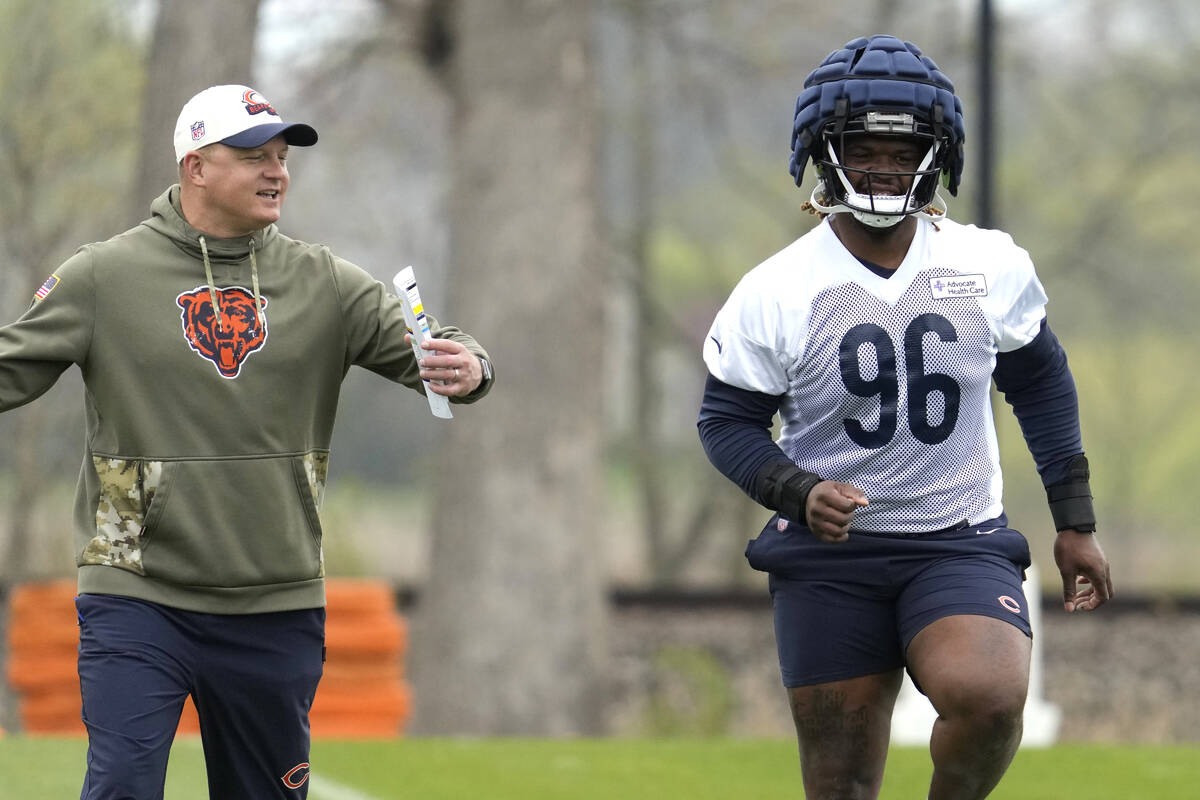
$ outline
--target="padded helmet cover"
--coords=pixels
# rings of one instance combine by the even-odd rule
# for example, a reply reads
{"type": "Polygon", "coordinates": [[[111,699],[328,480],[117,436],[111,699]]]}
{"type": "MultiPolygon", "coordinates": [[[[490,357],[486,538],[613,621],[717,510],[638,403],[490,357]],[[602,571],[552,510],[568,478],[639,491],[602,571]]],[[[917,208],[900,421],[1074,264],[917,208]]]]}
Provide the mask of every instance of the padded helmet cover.
{"type": "Polygon", "coordinates": [[[859,117],[869,111],[906,112],[930,126],[936,138],[942,141],[941,165],[947,190],[956,196],[963,166],[965,130],[961,103],[949,78],[913,44],[888,35],[856,38],[833,52],[806,78],[803,91],[797,99],[791,140],[792,152],[789,170],[797,185],[801,184],[808,159],[823,146],[823,135],[827,125],[859,117]]]}

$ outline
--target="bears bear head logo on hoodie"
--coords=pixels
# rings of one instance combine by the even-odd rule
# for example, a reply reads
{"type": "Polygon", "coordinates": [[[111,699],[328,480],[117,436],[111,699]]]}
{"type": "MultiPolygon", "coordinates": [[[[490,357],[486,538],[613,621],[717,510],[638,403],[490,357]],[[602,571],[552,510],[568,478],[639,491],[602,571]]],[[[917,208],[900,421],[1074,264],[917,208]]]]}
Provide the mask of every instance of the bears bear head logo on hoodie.
{"type": "Polygon", "coordinates": [[[209,286],[201,286],[177,296],[176,301],[182,312],[181,316],[184,335],[192,349],[202,357],[212,362],[222,377],[232,379],[237,377],[246,358],[263,347],[267,337],[265,313],[268,298],[259,296],[264,313],[260,325],[253,294],[242,287],[215,288],[210,291],[216,294],[220,316],[214,312],[209,286]]]}

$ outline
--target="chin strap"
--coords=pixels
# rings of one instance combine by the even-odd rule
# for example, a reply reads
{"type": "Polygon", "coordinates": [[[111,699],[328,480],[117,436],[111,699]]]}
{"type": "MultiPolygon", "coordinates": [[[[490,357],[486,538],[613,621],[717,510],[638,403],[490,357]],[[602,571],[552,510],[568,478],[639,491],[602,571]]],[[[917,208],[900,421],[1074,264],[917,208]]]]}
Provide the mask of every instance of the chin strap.
{"type": "Polygon", "coordinates": [[[817,184],[807,202],[800,208],[821,218],[840,213],[852,213],[865,224],[875,227],[890,227],[898,223],[905,216],[914,216],[930,220],[935,223],[947,217],[948,205],[942,196],[935,192],[933,200],[921,210],[907,214],[889,215],[873,214],[856,210],[839,203],[829,203],[821,183],[817,184]],[[869,217],[879,222],[867,221],[864,217],[869,217]]]}

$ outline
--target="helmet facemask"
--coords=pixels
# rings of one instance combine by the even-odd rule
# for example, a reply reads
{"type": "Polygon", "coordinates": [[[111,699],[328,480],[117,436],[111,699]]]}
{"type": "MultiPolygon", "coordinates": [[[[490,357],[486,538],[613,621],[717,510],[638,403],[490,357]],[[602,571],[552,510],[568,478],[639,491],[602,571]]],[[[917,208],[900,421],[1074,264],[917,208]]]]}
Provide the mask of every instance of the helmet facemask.
{"type": "Polygon", "coordinates": [[[819,137],[826,157],[820,158],[814,151],[813,158],[821,183],[825,206],[844,206],[863,224],[876,228],[888,228],[897,224],[906,216],[921,212],[933,202],[948,142],[935,136],[932,128],[909,113],[870,111],[851,119],[842,118],[827,124],[819,137]],[[916,141],[924,152],[918,165],[912,171],[892,171],[863,169],[846,166],[839,155],[845,153],[847,141],[853,136],[901,137],[916,141]],[[875,184],[908,186],[903,194],[888,194],[877,192],[871,187],[875,184]],[[864,191],[855,190],[857,183],[864,191]]]}

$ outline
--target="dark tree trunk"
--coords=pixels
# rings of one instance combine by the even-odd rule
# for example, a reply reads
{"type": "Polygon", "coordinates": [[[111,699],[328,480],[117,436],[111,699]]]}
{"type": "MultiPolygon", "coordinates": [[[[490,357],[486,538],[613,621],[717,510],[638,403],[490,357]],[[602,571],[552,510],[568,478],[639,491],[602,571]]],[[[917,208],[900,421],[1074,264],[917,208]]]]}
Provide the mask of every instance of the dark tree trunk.
{"type": "Polygon", "coordinates": [[[513,0],[465,0],[455,4],[448,78],[456,105],[453,150],[451,273],[453,319],[480,338],[493,355],[498,374],[497,387],[477,406],[457,409],[438,462],[431,572],[422,596],[413,650],[417,730],[427,733],[493,735],[565,735],[600,732],[599,676],[605,649],[603,569],[596,514],[602,490],[603,299],[606,288],[597,248],[588,4],[513,0]]]}

